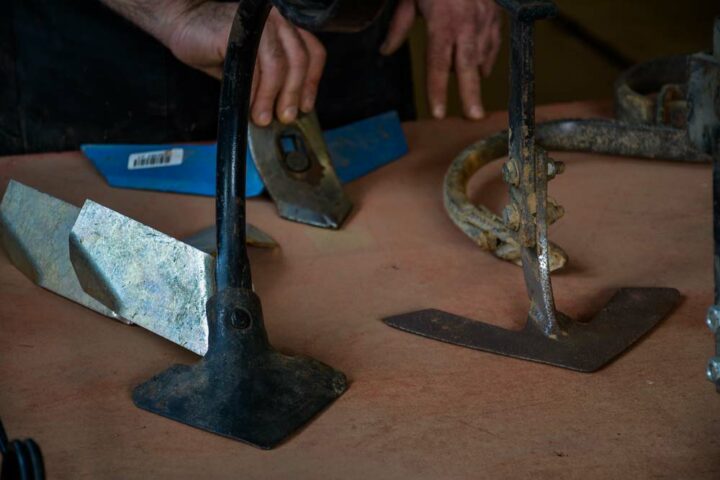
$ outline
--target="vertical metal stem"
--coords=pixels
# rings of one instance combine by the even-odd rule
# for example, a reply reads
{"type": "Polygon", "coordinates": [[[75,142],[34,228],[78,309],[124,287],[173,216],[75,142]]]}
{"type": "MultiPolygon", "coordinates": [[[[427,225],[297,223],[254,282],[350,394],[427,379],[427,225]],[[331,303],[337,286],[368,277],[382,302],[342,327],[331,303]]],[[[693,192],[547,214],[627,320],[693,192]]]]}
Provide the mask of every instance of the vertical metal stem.
{"type": "Polygon", "coordinates": [[[263,28],[271,7],[269,0],[242,0],[239,4],[230,34],[225,62],[220,99],[217,159],[216,216],[218,253],[216,263],[216,283],[218,292],[228,288],[252,289],[252,277],[246,249],[245,226],[246,221],[245,198],[246,158],[249,106],[256,55],[263,28]]]}
{"type": "Polygon", "coordinates": [[[519,172],[517,179],[511,183],[508,220],[517,230],[517,240],[520,245],[524,276],[531,303],[529,316],[533,326],[539,329],[544,335],[553,336],[558,333],[558,328],[550,276],[549,247],[547,236],[548,219],[547,210],[547,157],[543,150],[535,147],[534,48],[534,21],[556,15],[554,2],[547,0],[497,0],[512,15],[509,120],[509,162],[512,171],[519,172]]]}
{"type": "Polygon", "coordinates": [[[533,158],[534,150],[534,132],[535,128],[534,103],[534,23],[514,18],[511,23],[511,59],[510,82],[509,121],[509,156],[511,160],[517,161],[519,167],[524,167],[522,162],[533,158]]]}

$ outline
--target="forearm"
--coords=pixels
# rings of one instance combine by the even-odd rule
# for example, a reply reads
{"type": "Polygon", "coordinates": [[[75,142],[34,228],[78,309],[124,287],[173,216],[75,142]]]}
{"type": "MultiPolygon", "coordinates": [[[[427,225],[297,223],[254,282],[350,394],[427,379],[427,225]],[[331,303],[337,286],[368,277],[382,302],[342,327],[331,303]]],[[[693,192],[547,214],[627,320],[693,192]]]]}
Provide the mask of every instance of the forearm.
{"type": "Polygon", "coordinates": [[[99,0],[105,5],[154,37],[163,44],[169,47],[172,40],[174,30],[179,19],[191,12],[207,0],[99,0]]]}

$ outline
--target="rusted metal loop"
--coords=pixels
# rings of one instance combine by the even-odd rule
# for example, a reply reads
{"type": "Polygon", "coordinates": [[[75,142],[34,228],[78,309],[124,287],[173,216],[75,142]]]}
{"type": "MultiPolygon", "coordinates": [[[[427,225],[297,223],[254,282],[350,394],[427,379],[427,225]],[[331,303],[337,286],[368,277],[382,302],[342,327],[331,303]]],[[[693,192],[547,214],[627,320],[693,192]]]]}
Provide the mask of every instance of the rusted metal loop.
{"type": "Polygon", "coordinates": [[[683,86],[687,83],[688,73],[688,55],[677,55],[656,59],[635,65],[621,74],[616,81],[614,87],[616,118],[621,121],[634,124],[655,125],[662,125],[667,124],[683,129],[687,116],[687,106],[685,101],[673,101],[671,105],[657,105],[659,98],[661,102],[667,98],[665,95],[653,96],[663,91],[663,86],[672,85],[679,90],[683,90],[683,86]],[[657,111],[666,111],[666,115],[658,119],[657,111]],[[669,118],[671,123],[665,123],[663,118],[669,118]]]}
{"type": "Polygon", "coordinates": [[[385,4],[387,0],[272,0],[272,2],[282,15],[296,25],[309,30],[318,30],[338,32],[356,32],[368,27],[377,17],[385,4]]]}
{"type": "MultiPolygon", "coordinates": [[[[451,220],[482,249],[489,251],[499,258],[521,266],[521,248],[515,237],[515,233],[505,223],[502,218],[483,205],[474,205],[467,194],[467,186],[469,181],[477,171],[494,160],[507,156],[508,152],[508,139],[507,130],[475,143],[466,149],[451,163],[445,177],[444,188],[444,203],[451,220]]],[[[568,260],[567,254],[557,244],[549,243],[550,259],[550,271],[562,268],[568,260]]]]}
{"type": "MultiPolygon", "coordinates": [[[[573,151],[664,160],[691,162],[710,162],[712,157],[696,150],[688,141],[685,132],[679,129],[622,124],[611,120],[591,119],[587,120],[560,120],[538,124],[535,131],[537,144],[550,151],[573,151]]],[[[485,206],[473,204],[467,193],[468,183],[478,170],[493,161],[508,156],[508,136],[506,130],[470,145],[454,159],[446,174],[444,184],[444,203],[451,220],[482,249],[489,251],[500,259],[522,265],[520,246],[515,237],[515,233],[506,224],[501,217],[485,206]]],[[[549,242],[550,271],[554,271],[563,267],[568,261],[568,255],[559,245],[549,242]]],[[[554,212],[549,208],[548,215],[549,224],[558,219],[562,212],[554,212]]]]}

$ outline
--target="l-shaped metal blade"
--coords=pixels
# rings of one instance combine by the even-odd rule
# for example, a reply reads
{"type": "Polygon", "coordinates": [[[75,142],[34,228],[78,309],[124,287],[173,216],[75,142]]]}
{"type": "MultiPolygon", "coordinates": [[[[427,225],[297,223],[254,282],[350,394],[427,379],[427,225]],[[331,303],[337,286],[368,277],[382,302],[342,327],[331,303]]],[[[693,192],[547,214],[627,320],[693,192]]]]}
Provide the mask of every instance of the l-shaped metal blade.
{"type": "Polygon", "coordinates": [[[545,335],[529,320],[523,330],[515,331],[438,310],[431,309],[394,316],[382,320],[389,326],[432,339],[469,348],[552,365],[582,372],[593,372],[610,362],[649,331],[672,311],[681,298],[679,292],[672,288],[623,288],[618,291],[604,308],[589,322],[562,321],[563,329],[557,337],[545,335]]]}

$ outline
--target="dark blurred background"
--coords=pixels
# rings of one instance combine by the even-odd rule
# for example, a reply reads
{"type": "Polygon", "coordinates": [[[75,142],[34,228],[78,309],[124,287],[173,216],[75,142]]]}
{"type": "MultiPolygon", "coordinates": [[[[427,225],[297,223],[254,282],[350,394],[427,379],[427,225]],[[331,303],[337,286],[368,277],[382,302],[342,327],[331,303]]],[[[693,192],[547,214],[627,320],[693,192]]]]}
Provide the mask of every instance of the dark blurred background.
{"type": "MultiPolygon", "coordinates": [[[[613,82],[625,63],[636,63],[666,55],[692,52],[710,49],[711,43],[713,18],[720,14],[720,0],[556,0],[562,16],[557,20],[539,22],[536,32],[536,95],[538,103],[546,103],[588,99],[611,99],[613,82]],[[591,40],[578,38],[578,28],[591,40]]],[[[508,82],[508,23],[505,17],[503,28],[503,44],[496,66],[489,78],[483,81],[483,99],[487,110],[503,110],[507,108],[508,82]]],[[[413,56],[416,102],[420,118],[428,118],[427,102],[425,98],[424,71],[425,41],[423,24],[414,25],[411,40],[413,56]]],[[[460,112],[457,90],[453,85],[450,97],[449,112],[456,115],[460,112]]]]}

